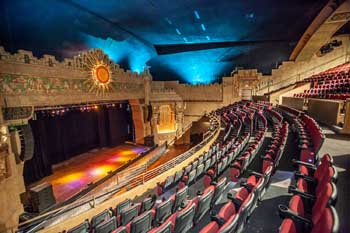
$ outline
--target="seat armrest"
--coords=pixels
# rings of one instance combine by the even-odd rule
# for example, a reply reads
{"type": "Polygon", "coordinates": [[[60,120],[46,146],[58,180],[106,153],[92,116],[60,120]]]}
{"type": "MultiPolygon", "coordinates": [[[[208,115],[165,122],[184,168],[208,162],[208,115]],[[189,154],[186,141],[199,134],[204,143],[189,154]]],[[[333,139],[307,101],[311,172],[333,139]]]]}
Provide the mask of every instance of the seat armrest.
{"type": "Polygon", "coordinates": [[[305,227],[309,229],[311,229],[312,225],[312,221],[309,219],[299,215],[293,211],[290,210],[287,206],[280,204],[279,206],[278,204],[279,211],[279,215],[282,219],[286,218],[290,218],[294,221],[300,222],[305,227]]]}
{"type": "Polygon", "coordinates": [[[232,202],[234,203],[236,211],[237,210],[240,208],[240,207],[242,203],[242,200],[239,199],[234,197],[234,194],[236,193],[232,193],[230,192],[228,193],[227,194],[227,199],[228,199],[232,202]]]}
{"type": "Polygon", "coordinates": [[[293,187],[292,185],[288,187],[288,192],[291,193],[296,194],[300,196],[304,199],[307,199],[313,202],[316,200],[316,196],[308,193],[306,193],[298,189],[294,186],[293,187]]]}
{"type": "Polygon", "coordinates": [[[314,164],[306,162],[300,161],[301,160],[292,159],[292,161],[293,165],[297,166],[298,165],[303,165],[307,167],[307,168],[316,169],[316,166],[314,164]]]}
{"type": "Polygon", "coordinates": [[[315,178],[308,176],[305,175],[300,173],[301,172],[295,172],[295,174],[294,175],[296,180],[298,180],[300,178],[304,179],[305,181],[309,183],[316,184],[317,182],[315,178]]]}
{"type": "Polygon", "coordinates": [[[254,186],[245,182],[241,182],[240,185],[241,186],[247,189],[249,193],[251,192],[254,187],[254,186]]]}
{"type": "Polygon", "coordinates": [[[225,224],[225,220],[221,218],[217,215],[216,211],[212,211],[210,214],[211,221],[215,221],[220,227],[225,224]]]}
{"type": "Polygon", "coordinates": [[[214,180],[210,182],[210,185],[212,185],[216,186],[217,185],[217,181],[215,180],[214,180]]]}
{"type": "Polygon", "coordinates": [[[253,175],[259,178],[263,177],[264,175],[261,173],[255,172],[257,171],[248,170],[249,174],[252,175],[253,175]]]}
{"type": "Polygon", "coordinates": [[[202,191],[198,190],[197,191],[197,196],[200,196],[204,193],[202,191]]]}

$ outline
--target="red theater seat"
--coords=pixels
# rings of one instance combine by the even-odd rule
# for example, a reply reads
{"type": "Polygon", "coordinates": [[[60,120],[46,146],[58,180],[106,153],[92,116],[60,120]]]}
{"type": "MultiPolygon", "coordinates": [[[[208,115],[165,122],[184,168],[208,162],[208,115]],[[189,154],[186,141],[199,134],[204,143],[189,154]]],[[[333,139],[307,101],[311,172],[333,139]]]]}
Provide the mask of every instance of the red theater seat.
{"type": "Polygon", "coordinates": [[[321,214],[320,220],[314,224],[309,225],[307,224],[300,224],[300,221],[291,219],[292,218],[286,218],[282,223],[279,229],[279,233],[297,233],[301,232],[322,233],[338,233],[339,231],[339,221],[337,213],[334,207],[330,206],[326,208],[325,208],[321,214]]]}

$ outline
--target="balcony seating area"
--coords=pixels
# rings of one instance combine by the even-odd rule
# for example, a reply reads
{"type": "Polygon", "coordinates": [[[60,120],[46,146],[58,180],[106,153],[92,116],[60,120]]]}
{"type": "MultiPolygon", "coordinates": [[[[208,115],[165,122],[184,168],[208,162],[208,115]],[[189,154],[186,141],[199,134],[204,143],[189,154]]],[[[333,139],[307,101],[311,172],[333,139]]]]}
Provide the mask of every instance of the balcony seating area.
{"type": "Polygon", "coordinates": [[[311,87],[309,90],[305,90],[304,93],[295,94],[294,97],[303,98],[311,98],[332,99],[345,100],[350,97],[350,63],[347,63],[336,67],[312,76],[302,81],[304,83],[311,82],[311,87]]]}
{"type": "MultiPolygon", "coordinates": [[[[154,191],[155,195],[145,196],[142,201],[134,203],[128,199],[114,207],[106,210],[68,231],[72,233],[81,232],[110,233],[182,232],[199,232],[203,233],[222,232],[242,232],[252,214],[262,200],[277,169],[287,143],[288,134],[290,129],[297,133],[300,147],[300,160],[293,160],[293,165],[296,169],[295,175],[296,183],[289,187],[289,192],[295,194],[292,198],[289,206],[280,206],[281,215],[285,218],[279,232],[318,232],[314,230],[332,227],[336,229],[337,216],[333,206],[336,202],[337,191],[334,183],[337,179],[337,173],[333,165],[332,157],[328,155],[318,158],[317,153],[322,144],[323,135],[316,122],[305,114],[294,109],[283,107],[276,109],[267,104],[257,104],[250,102],[240,102],[216,111],[215,115],[220,116],[223,129],[217,139],[209,149],[173,175],[165,178],[163,182],[159,183],[154,191]],[[253,160],[259,165],[258,169],[250,170],[249,167],[253,160]],[[267,139],[268,131],[272,135],[267,139]]],[[[325,230],[320,232],[333,232],[325,230]]]]}

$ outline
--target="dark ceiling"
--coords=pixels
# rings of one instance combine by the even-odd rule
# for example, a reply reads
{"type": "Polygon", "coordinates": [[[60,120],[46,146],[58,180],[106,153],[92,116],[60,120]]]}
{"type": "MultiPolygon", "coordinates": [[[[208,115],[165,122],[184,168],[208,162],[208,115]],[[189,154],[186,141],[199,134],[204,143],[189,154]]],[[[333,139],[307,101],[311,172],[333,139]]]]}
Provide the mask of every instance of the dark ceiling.
{"type": "Polygon", "coordinates": [[[308,26],[328,1],[324,0],[263,0],[101,0],[2,0],[0,12],[0,44],[13,53],[18,49],[32,50],[37,57],[43,54],[53,54],[59,59],[71,56],[91,48],[100,48],[124,68],[139,72],[146,66],[150,67],[151,72],[155,80],[178,80],[189,83],[207,83],[218,81],[222,75],[229,74],[235,67],[258,68],[260,72],[269,73],[280,61],[287,60],[295,45],[308,26]]]}

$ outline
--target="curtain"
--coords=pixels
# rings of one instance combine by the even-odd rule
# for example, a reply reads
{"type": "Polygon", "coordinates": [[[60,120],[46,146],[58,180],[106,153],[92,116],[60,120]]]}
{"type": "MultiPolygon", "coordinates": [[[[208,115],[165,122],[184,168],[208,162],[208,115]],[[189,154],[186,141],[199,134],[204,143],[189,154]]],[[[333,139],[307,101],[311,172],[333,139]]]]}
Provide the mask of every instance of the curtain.
{"type": "Polygon", "coordinates": [[[98,110],[85,111],[75,110],[71,110],[66,112],[62,115],[51,116],[47,113],[37,113],[37,120],[30,120],[29,123],[32,129],[35,143],[33,158],[24,164],[24,178],[26,185],[36,181],[46,176],[52,174],[52,165],[62,162],[75,156],[96,148],[109,147],[113,147],[133,138],[133,126],[131,108],[125,103],[121,104],[117,104],[113,107],[100,106],[98,110]]]}

